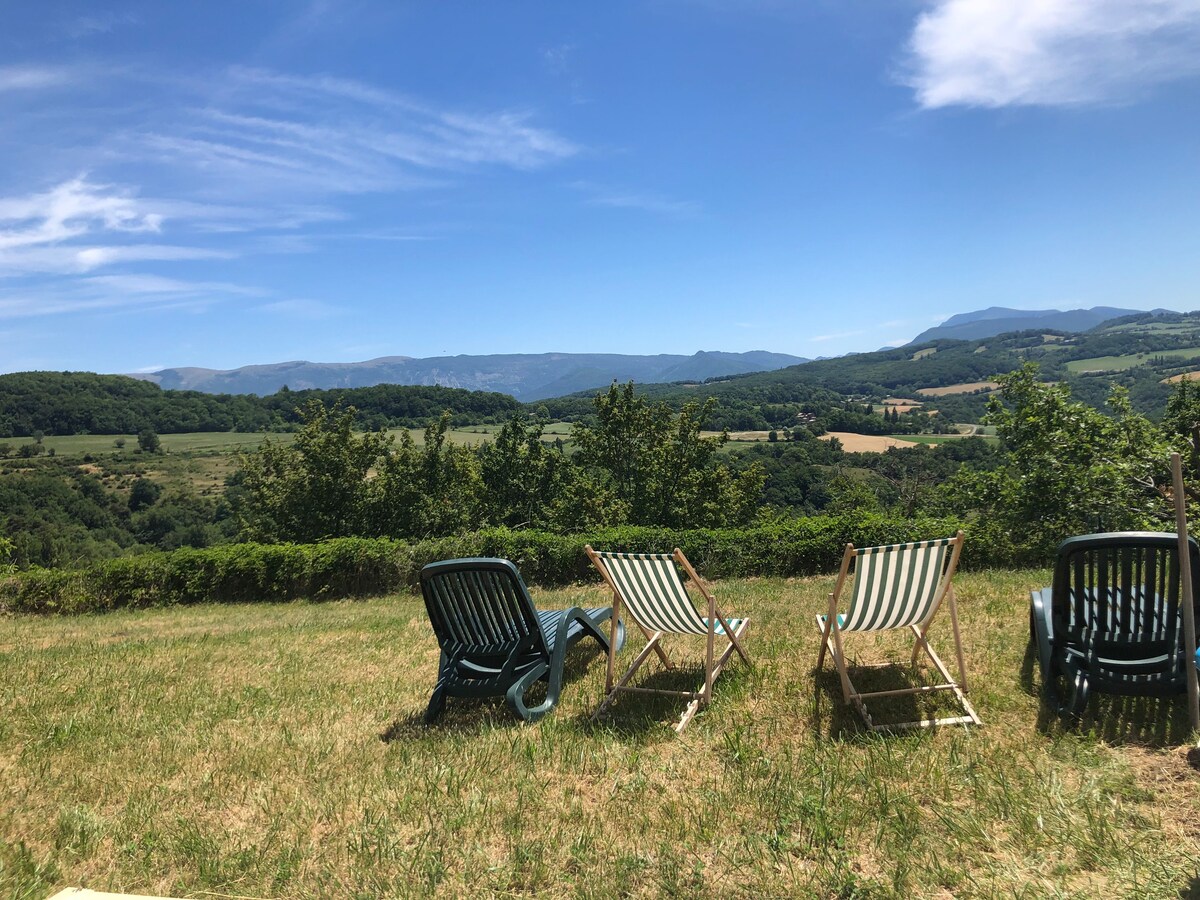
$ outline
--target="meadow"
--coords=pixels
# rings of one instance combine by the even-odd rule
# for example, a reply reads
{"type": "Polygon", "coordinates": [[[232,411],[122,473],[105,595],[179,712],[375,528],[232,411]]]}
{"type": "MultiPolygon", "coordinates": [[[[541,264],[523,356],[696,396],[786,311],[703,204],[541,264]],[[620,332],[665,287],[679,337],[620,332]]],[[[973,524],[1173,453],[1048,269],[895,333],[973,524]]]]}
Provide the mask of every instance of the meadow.
{"type": "Polygon", "coordinates": [[[1129,354],[1117,356],[1108,356],[1068,361],[1065,366],[1068,372],[1075,374],[1094,372],[1123,371],[1145,363],[1154,357],[1189,359],[1200,355],[1200,346],[1173,350],[1158,350],[1147,353],[1129,354]]]}
{"type": "MultiPolygon", "coordinates": [[[[0,896],[39,899],[62,887],[204,897],[561,896],[902,897],[1175,897],[1200,895],[1200,780],[1183,701],[1101,701],[1077,728],[1067,728],[1041,706],[1027,642],[1027,591],[1049,582],[1046,570],[961,572],[957,580],[972,699],[986,725],[906,734],[870,734],[842,702],[833,668],[813,673],[818,642],[812,616],[823,609],[833,578],[723,580],[714,586],[727,611],[753,618],[747,645],[756,666],[731,665],[718,683],[715,702],[678,738],[670,729],[680,710],[671,699],[624,699],[598,724],[589,719],[602,694],[604,659],[588,641],[574,647],[559,709],[534,726],[518,724],[503,704],[452,699],[443,720],[428,729],[420,721],[435,676],[438,652],[419,597],[404,594],[370,601],[178,608],[74,617],[11,617],[0,624],[0,896]]],[[[859,636],[848,652],[862,664],[906,660],[902,642],[859,636]]],[[[542,607],[605,603],[598,583],[533,594],[542,607]]],[[[912,715],[913,698],[879,704],[875,711],[892,722],[912,715]]],[[[879,688],[911,677],[893,666],[860,680],[879,688]]],[[[701,640],[676,644],[682,660],[699,661],[701,640]]],[[[700,669],[686,668],[661,681],[696,684],[700,669]]],[[[949,646],[948,620],[930,632],[935,646],[949,646]]]]}

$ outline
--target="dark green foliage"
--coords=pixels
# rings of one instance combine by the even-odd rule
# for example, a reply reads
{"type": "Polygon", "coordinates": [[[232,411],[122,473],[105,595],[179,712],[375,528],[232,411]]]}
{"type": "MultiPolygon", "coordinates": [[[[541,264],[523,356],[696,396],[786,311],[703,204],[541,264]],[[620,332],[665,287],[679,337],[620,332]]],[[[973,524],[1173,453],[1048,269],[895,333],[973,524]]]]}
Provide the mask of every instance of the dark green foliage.
{"type": "Polygon", "coordinates": [[[138,448],[143,452],[148,453],[157,453],[161,451],[161,441],[159,435],[151,428],[143,428],[137,435],[138,448]]]}
{"type": "Polygon", "coordinates": [[[257,398],[202,394],[198,392],[167,392],[148,382],[121,376],[65,372],[24,372],[0,376],[0,436],[28,436],[40,431],[52,435],[91,434],[132,434],[149,427],[160,434],[205,431],[258,430],[272,421],[257,398]]]}
{"type": "Polygon", "coordinates": [[[355,411],[336,404],[330,411],[318,400],[312,399],[302,413],[304,426],[290,446],[266,439],[257,452],[240,454],[241,473],[238,510],[241,535],[248,540],[292,540],[307,542],[367,533],[369,514],[367,473],[377,464],[390,441],[383,433],[353,434],[355,411]]]}
{"type": "Polygon", "coordinates": [[[370,429],[422,427],[441,418],[444,411],[450,411],[450,426],[504,422],[521,409],[521,404],[509,395],[495,392],[475,391],[449,387],[382,384],[369,387],[321,390],[281,391],[262,399],[262,404],[286,423],[302,424],[301,410],[314,400],[328,406],[338,404],[355,408],[365,426],[370,429]]]}
{"type": "MultiPolygon", "coordinates": [[[[416,588],[421,565],[441,559],[491,555],[514,561],[527,582],[548,587],[598,581],[583,551],[585,544],[621,551],[663,551],[679,545],[698,569],[714,579],[754,575],[810,575],[835,570],[846,542],[864,546],[953,533],[962,524],[956,519],[900,519],[871,515],[799,519],[758,528],[697,530],[625,527],[569,536],[500,528],[408,543],[384,539],[343,538],[314,544],[237,544],[201,550],[191,548],[113,560],[81,569],[33,569],[0,579],[0,610],[11,612],[72,613],[193,603],[246,603],[362,597],[416,588]]],[[[963,564],[980,566],[1005,563],[990,548],[968,538],[963,564]]]]}
{"type": "Polygon", "coordinates": [[[31,436],[38,432],[53,435],[92,434],[136,434],[147,428],[160,434],[236,431],[285,430],[302,424],[301,410],[312,399],[331,406],[338,402],[358,408],[368,427],[421,427],[450,410],[452,424],[501,422],[521,408],[519,403],[508,395],[433,386],[378,385],[374,387],[324,391],[282,391],[267,397],[164,390],[152,383],[122,376],[85,373],[25,372],[0,376],[0,437],[31,436]]]}
{"type": "Polygon", "coordinates": [[[736,473],[713,459],[727,437],[701,437],[700,430],[713,405],[686,404],[676,416],[666,404],[649,402],[636,394],[632,382],[622,387],[615,386],[595,398],[596,423],[577,423],[572,434],[578,450],[573,460],[581,468],[590,492],[610,494],[612,513],[605,522],[674,527],[745,524],[754,518],[764,477],[753,464],[736,473]]]}
{"type": "Polygon", "coordinates": [[[988,473],[963,469],[954,479],[949,492],[957,495],[958,509],[976,511],[993,543],[1021,548],[1032,558],[1044,558],[1067,536],[1087,533],[1164,527],[1167,521],[1161,486],[1167,479],[1168,446],[1151,422],[1132,411],[1126,395],[1118,389],[1110,398],[1112,417],[1071,399],[1067,386],[1039,383],[1037,366],[1030,364],[1000,379],[1004,393],[989,406],[989,419],[996,427],[1007,455],[1003,464],[988,473]]]}
{"type": "Polygon", "coordinates": [[[135,541],[127,529],[128,507],[122,498],[106,489],[97,477],[73,467],[60,470],[57,466],[41,466],[27,471],[6,472],[0,479],[0,531],[8,535],[13,544],[12,559],[17,565],[69,566],[93,559],[113,557],[134,545],[135,541]]]}
{"type": "Polygon", "coordinates": [[[128,504],[131,512],[136,512],[152,505],[158,500],[162,492],[161,486],[149,479],[139,476],[132,485],[128,504]]]}
{"type": "Polygon", "coordinates": [[[450,417],[445,413],[440,420],[426,428],[422,445],[418,447],[407,433],[401,434],[399,441],[387,446],[378,461],[378,477],[363,486],[368,519],[358,534],[374,536],[409,537],[417,538],[448,534],[478,526],[480,499],[479,471],[476,456],[470,449],[453,445],[446,438],[450,417]]]}
{"type": "Polygon", "coordinates": [[[562,495],[569,472],[569,463],[561,450],[547,446],[542,441],[543,428],[539,422],[531,422],[519,412],[505,424],[492,441],[481,446],[478,451],[479,470],[482,490],[480,499],[481,515],[485,522],[495,525],[542,528],[552,522],[552,501],[562,495]]]}

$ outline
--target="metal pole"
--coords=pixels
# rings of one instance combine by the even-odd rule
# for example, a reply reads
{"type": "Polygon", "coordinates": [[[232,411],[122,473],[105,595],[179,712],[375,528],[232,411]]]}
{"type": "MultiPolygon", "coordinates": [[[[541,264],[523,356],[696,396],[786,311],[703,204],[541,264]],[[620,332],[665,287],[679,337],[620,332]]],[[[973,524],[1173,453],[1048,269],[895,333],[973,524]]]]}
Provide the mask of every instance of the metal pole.
{"type": "Polygon", "coordinates": [[[1189,712],[1193,730],[1200,730],[1200,688],[1198,684],[1195,654],[1197,647],[1190,550],[1187,529],[1186,506],[1180,453],[1171,453],[1171,462],[1174,502],[1179,549],[1182,598],[1182,613],[1184,633],[1185,658],[1184,663],[1186,671],[1189,712]]]}

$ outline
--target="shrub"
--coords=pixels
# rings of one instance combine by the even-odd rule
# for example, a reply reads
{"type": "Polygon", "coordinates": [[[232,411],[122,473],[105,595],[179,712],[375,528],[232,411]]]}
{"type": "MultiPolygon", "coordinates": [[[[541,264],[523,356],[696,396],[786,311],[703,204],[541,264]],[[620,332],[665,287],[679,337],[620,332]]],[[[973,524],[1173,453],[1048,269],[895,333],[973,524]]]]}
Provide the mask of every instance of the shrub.
{"type": "MultiPolygon", "coordinates": [[[[499,528],[413,542],[388,539],[340,538],[313,544],[235,544],[203,549],[187,548],[104,561],[79,570],[32,569],[0,579],[0,610],[15,612],[71,613],[198,603],[232,603],[353,598],[416,589],[422,565],[439,559],[493,555],[513,560],[528,583],[550,587],[595,580],[584,551],[585,544],[616,551],[664,552],[680,546],[705,577],[798,576],[835,572],[847,542],[863,546],[952,535],[962,524],[954,519],[899,519],[877,514],[801,518],[759,527],[691,530],[626,526],[595,531],[587,535],[564,535],[499,528]]],[[[963,566],[1000,565],[1012,562],[1006,549],[998,552],[967,536],[963,566]]]]}

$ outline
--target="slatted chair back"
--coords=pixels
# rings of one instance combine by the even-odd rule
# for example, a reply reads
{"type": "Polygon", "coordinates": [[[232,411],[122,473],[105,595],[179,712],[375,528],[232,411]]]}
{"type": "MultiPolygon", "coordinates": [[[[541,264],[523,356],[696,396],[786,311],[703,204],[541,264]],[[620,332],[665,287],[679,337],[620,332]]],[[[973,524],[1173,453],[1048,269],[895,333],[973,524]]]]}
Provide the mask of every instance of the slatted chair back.
{"type": "Polygon", "coordinates": [[[913,625],[923,628],[936,612],[949,583],[950,572],[947,567],[952,559],[956,537],[919,542],[855,549],[855,567],[850,609],[841,626],[842,630],[862,632],[901,628],[913,625]]]}
{"type": "Polygon", "coordinates": [[[710,631],[706,620],[700,617],[679,575],[674,554],[623,553],[598,551],[594,554],[603,564],[629,614],[644,627],[654,631],[681,634],[706,634],[710,631]]]}
{"type": "MultiPolygon", "coordinates": [[[[1064,541],[1058,552],[1053,585],[1051,614],[1055,643],[1094,660],[1092,677],[1105,680],[1110,688],[1152,688],[1157,682],[1182,682],[1188,655],[1182,651],[1182,594],[1177,536],[1169,533],[1126,532],[1078,536],[1064,541]]],[[[1188,539],[1193,570],[1200,570],[1200,549],[1194,539],[1188,539]]],[[[1197,596],[1192,597],[1193,608],[1200,607],[1197,596]]]]}
{"type": "Polygon", "coordinates": [[[514,647],[550,655],[535,606],[515,565],[505,559],[471,558],[446,561],[425,566],[421,573],[421,587],[429,616],[440,646],[448,655],[465,658],[509,653],[514,647]]]}

